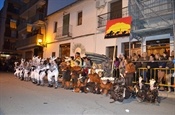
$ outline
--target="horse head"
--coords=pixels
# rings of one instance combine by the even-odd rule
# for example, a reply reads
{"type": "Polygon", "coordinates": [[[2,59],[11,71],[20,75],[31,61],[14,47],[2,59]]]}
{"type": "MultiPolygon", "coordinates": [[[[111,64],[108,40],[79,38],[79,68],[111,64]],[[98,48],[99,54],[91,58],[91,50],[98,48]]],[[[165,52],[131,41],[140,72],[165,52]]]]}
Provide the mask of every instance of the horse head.
{"type": "Polygon", "coordinates": [[[156,81],[153,79],[151,79],[150,82],[150,90],[154,90],[156,88],[155,85],[156,81]]]}

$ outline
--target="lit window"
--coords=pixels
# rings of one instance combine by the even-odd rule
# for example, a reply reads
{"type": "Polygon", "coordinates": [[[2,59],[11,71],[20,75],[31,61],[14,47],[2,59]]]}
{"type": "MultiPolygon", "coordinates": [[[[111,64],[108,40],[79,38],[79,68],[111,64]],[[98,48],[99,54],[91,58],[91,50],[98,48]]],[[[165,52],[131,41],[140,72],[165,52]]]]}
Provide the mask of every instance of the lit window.
{"type": "Polygon", "coordinates": [[[16,20],[12,19],[10,19],[10,26],[12,29],[16,29],[17,27],[16,26],[16,22],[17,24],[16,20]]]}

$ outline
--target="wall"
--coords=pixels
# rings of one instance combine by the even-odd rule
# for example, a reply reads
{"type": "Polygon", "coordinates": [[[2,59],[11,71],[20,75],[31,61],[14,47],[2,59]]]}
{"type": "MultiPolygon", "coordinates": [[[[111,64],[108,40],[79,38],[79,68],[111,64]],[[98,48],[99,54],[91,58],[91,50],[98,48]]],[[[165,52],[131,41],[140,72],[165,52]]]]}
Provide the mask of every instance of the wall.
{"type": "MultiPolygon", "coordinates": [[[[96,8],[96,1],[94,0],[85,0],[83,1],[78,3],[71,6],[72,7],[64,8],[64,10],[59,11],[48,17],[48,25],[47,36],[47,40],[49,43],[47,49],[45,49],[44,54],[46,56],[51,56],[52,52],[56,52],[56,56],[59,56],[59,45],[62,44],[69,43],[71,44],[71,48],[70,55],[74,55],[74,53],[72,50],[74,46],[75,45],[79,43],[85,48],[86,52],[92,52],[102,54],[106,54],[106,47],[113,46],[115,46],[116,43],[118,47],[117,50],[117,55],[123,53],[122,44],[122,43],[127,42],[129,42],[129,36],[125,37],[114,38],[108,39],[104,39],[105,26],[103,29],[97,29],[97,16],[101,14],[105,14],[105,13],[109,12],[109,2],[113,2],[115,0],[106,0],[107,3],[106,3],[104,7],[97,9],[96,8]],[[56,42],[55,38],[56,34],[53,31],[54,22],[57,21],[58,23],[58,27],[62,27],[63,13],[70,13],[70,25],[72,25],[72,30],[73,36],[71,40],[56,42]],[[78,26],[77,25],[77,14],[79,11],[83,11],[83,21],[82,25],[78,26]],[[92,34],[93,35],[84,36],[88,34],[92,34]],[[80,35],[84,35],[83,37],[80,35]]],[[[163,35],[146,37],[145,41],[143,43],[144,47],[142,48],[144,53],[145,50],[146,52],[146,48],[145,44],[147,40],[158,39],[170,38],[172,40],[169,42],[173,42],[173,41],[172,37],[168,34],[169,35],[163,35]]],[[[126,7],[128,4],[128,0],[123,0],[123,7],[126,7]]],[[[170,45],[170,50],[172,50],[174,45],[170,45]]],[[[84,55],[83,53],[82,56],[84,55]]]]}

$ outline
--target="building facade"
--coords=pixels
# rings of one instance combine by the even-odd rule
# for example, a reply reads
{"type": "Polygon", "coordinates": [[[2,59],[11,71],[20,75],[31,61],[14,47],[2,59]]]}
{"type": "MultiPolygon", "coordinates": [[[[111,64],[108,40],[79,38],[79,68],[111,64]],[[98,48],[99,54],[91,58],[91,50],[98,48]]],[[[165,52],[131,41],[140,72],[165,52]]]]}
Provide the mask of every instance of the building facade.
{"type": "Polygon", "coordinates": [[[4,7],[1,11],[1,17],[8,17],[6,18],[0,18],[1,25],[1,34],[0,32],[1,40],[0,44],[1,53],[6,51],[16,53],[14,52],[18,52],[23,58],[27,59],[31,59],[33,55],[42,57],[47,58],[51,56],[62,57],[69,56],[73,56],[76,52],[80,52],[81,56],[85,56],[85,52],[89,52],[107,55],[108,57],[112,58],[121,54],[132,55],[133,53],[140,54],[140,56],[143,52],[147,52],[150,56],[151,53],[158,53],[160,54],[164,52],[170,53],[174,48],[173,30],[174,20],[174,0],[151,0],[147,1],[143,0],[140,1],[136,0],[131,1],[125,0],[78,0],[66,6],[47,16],[47,9],[48,5],[52,6],[52,4],[48,4],[48,0],[6,0],[4,7]],[[108,21],[129,17],[127,16],[132,16],[131,31],[130,35],[125,36],[121,36],[109,38],[105,38],[107,25],[108,21]],[[7,35],[6,38],[2,36],[7,35]]]}
{"type": "Polygon", "coordinates": [[[122,53],[122,48],[121,44],[129,41],[129,36],[117,38],[117,45],[116,45],[116,39],[104,39],[105,34],[106,22],[111,19],[126,17],[128,16],[127,6],[128,4],[127,0],[85,0],[83,1],[77,1],[51,14],[47,16],[47,31],[46,33],[47,47],[44,51],[44,57],[53,56],[62,57],[69,56],[73,56],[76,51],[80,52],[82,56],[84,56],[86,51],[87,52],[92,52],[102,54],[104,54],[112,58],[114,47],[115,46],[117,46],[117,50],[116,51],[116,55],[122,53]]]}
{"type": "Polygon", "coordinates": [[[18,40],[16,44],[17,50],[21,52],[22,57],[26,59],[30,59],[34,56],[38,56],[42,57],[43,55],[43,48],[47,46],[44,44],[45,40],[46,26],[45,19],[47,12],[47,5],[48,1],[46,0],[23,0],[24,5],[21,7],[20,12],[20,17],[18,29],[18,40]]]}
{"type": "Polygon", "coordinates": [[[143,0],[137,1],[139,0],[132,0],[134,1],[129,1],[129,13],[132,17],[133,18],[132,23],[132,28],[131,32],[134,38],[141,42],[142,47],[141,48],[143,52],[147,52],[148,54],[149,55],[153,53],[154,54],[158,53],[159,54],[163,54],[161,53],[165,52],[169,55],[172,50],[174,50],[174,23],[175,19],[174,16],[175,4],[174,0],[143,0]]]}
{"type": "Polygon", "coordinates": [[[19,22],[19,11],[22,5],[22,2],[19,0],[5,0],[4,3],[4,5],[0,12],[0,44],[0,56],[1,58],[5,58],[16,57],[16,56],[18,57],[20,56],[20,52],[16,50],[16,42],[18,39],[18,33],[17,29],[19,22]]]}
{"type": "Polygon", "coordinates": [[[106,55],[111,58],[112,58],[121,54],[131,55],[134,53],[142,55],[143,52],[147,52],[148,55],[157,53],[161,54],[164,52],[170,53],[174,48],[174,36],[173,32],[174,18],[173,13],[175,4],[173,0],[151,0],[147,1],[143,0],[140,1],[136,0],[131,1],[125,0],[89,0],[79,1],[79,0],[47,16],[47,33],[46,37],[47,47],[44,51],[44,57],[53,56],[61,57],[68,56],[73,56],[75,52],[79,51],[83,57],[86,52],[92,52],[106,55]],[[108,39],[104,38],[106,29],[106,25],[109,20],[111,20],[128,17],[129,16],[133,17],[132,18],[131,32],[130,36],[116,37],[108,39]]]}

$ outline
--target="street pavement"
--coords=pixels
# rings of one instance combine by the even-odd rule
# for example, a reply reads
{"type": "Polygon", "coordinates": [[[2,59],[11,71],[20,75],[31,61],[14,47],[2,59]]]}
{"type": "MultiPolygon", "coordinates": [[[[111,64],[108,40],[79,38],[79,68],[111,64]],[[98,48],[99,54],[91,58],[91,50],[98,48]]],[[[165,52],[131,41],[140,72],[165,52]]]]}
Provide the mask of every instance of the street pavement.
{"type": "Polygon", "coordinates": [[[121,104],[120,102],[110,103],[112,101],[108,96],[96,94],[88,93],[89,94],[81,93],[75,93],[70,90],[66,90],[62,88],[55,89],[53,88],[38,86],[30,82],[22,81],[15,77],[12,73],[8,73],[0,72],[0,115],[175,115],[175,93],[160,92],[161,100],[161,104],[153,104],[145,102],[139,103],[134,99],[132,98],[124,100],[121,104]]]}

